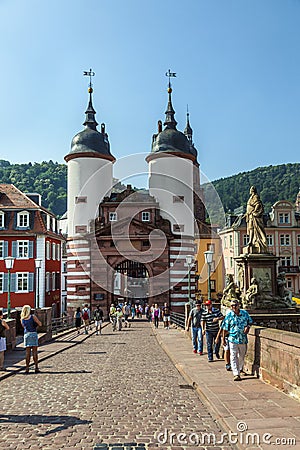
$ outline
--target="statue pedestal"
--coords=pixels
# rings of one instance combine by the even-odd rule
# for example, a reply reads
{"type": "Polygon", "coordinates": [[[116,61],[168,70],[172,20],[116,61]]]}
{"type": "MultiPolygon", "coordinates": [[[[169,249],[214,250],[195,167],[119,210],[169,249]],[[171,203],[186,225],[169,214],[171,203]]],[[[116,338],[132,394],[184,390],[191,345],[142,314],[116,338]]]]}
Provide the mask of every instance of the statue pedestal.
{"type": "Polygon", "coordinates": [[[274,296],[278,295],[277,282],[277,274],[276,265],[279,258],[272,254],[247,253],[234,258],[236,262],[242,266],[243,270],[244,282],[242,288],[242,294],[245,295],[251,283],[251,278],[256,278],[259,286],[259,290],[261,294],[264,294],[274,296]]]}

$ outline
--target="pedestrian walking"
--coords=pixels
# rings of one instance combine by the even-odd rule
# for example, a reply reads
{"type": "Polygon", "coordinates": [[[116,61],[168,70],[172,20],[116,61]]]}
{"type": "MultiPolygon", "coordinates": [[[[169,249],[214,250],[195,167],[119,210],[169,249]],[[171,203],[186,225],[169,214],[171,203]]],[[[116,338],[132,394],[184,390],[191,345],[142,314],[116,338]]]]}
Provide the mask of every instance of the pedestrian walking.
{"type": "Polygon", "coordinates": [[[91,325],[90,321],[91,319],[90,314],[90,310],[87,303],[85,305],[82,311],[82,317],[84,324],[85,335],[86,334],[88,334],[89,327],[91,330],[91,325]]]}
{"type": "Polygon", "coordinates": [[[95,323],[96,331],[96,335],[101,335],[101,332],[103,320],[103,311],[100,307],[98,304],[94,312],[93,316],[95,323]]]}
{"type": "Polygon", "coordinates": [[[81,309],[79,306],[74,314],[75,324],[76,330],[77,328],[77,333],[80,334],[80,331],[82,323],[82,316],[81,309]]]}
{"type": "Polygon", "coordinates": [[[163,320],[164,328],[168,330],[170,325],[170,309],[166,302],[165,304],[164,302],[164,307],[162,309],[162,316],[163,320]]]}
{"type": "Polygon", "coordinates": [[[132,320],[134,320],[136,313],[136,309],[134,304],[132,304],[131,307],[131,316],[132,320]]]}
{"type": "Polygon", "coordinates": [[[118,331],[121,331],[122,329],[122,319],[123,315],[122,311],[120,307],[117,307],[116,314],[115,312],[116,320],[116,326],[118,331]]]}
{"type": "Polygon", "coordinates": [[[38,354],[37,350],[38,346],[38,335],[36,330],[37,326],[41,326],[42,324],[36,316],[31,314],[31,307],[28,305],[24,305],[21,312],[21,324],[24,329],[24,346],[26,349],[26,367],[25,372],[29,374],[29,366],[31,357],[31,353],[32,353],[35,366],[35,373],[39,373],[40,371],[38,367],[38,354]]]}
{"type": "Polygon", "coordinates": [[[206,340],[208,357],[208,361],[211,362],[213,361],[213,354],[215,353],[216,358],[220,359],[219,351],[220,349],[221,339],[217,338],[219,331],[219,321],[223,320],[224,317],[218,308],[214,308],[210,299],[203,304],[206,306],[206,310],[203,312],[202,317],[201,323],[203,336],[206,335],[206,340]]]}
{"type": "Polygon", "coordinates": [[[240,375],[243,370],[245,356],[247,349],[248,337],[247,337],[250,327],[253,322],[252,319],[246,310],[240,309],[240,305],[238,300],[233,300],[231,303],[231,311],[228,312],[225,317],[223,326],[223,339],[226,335],[226,330],[228,333],[228,338],[230,353],[231,366],[234,378],[234,381],[241,381],[240,375]]]}
{"type": "Polygon", "coordinates": [[[155,328],[158,328],[160,316],[161,316],[161,312],[159,306],[158,308],[158,304],[155,304],[154,306],[152,315],[154,323],[155,328]]]}
{"type": "Polygon", "coordinates": [[[192,334],[193,352],[196,353],[198,352],[199,355],[203,355],[203,339],[201,322],[202,318],[202,315],[204,311],[202,307],[202,303],[198,300],[195,307],[191,309],[187,323],[186,330],[187,331],[189,331],[190,325],[192,325],[192,334]]]}
{"type": "Polygon", "coordinates": [[[3,310],[0,310],[0,371],[5,371],[4,364],[4,353],[6,350],[6,340],[5,331],[10,329],[9,328],[9,327],[5,320],[3,318],[3,310]]]}
{"type": "Polygon", "coordinates": [[[126,301],[122,309],[123,314],[124,318],[124,326],[127,327],[127,326],[130,327],[130,322],[128,321],[130,314],[131,310],[130,306],[126,301]]]}
{"type": "Polygon", "coordinates": [[[231,371],[230,354],[228,339],[228,336],[226,336],[223,338],[222,339],[223,333],[223,328],[224,320],[223,320],[220,326],[218,334],[216,338],[216,340],[217,342],[219,338],[220,339],[223,347],[223,355],[225,363],[225,367],[227,371],[231,371]]]}

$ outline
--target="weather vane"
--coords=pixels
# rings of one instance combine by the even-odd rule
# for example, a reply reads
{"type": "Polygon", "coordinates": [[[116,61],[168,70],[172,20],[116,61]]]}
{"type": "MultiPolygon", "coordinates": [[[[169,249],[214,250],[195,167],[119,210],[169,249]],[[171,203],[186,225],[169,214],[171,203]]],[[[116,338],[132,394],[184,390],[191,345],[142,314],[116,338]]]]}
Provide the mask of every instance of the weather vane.
{"type": "Polygon", "coordinates": [[[84,71],[83,74],[84,76],[88,76],[90,77],[90,81],[89,86],[92,87],[92,84],[91,79],[94,75],[95,77],[95,72],[91,69],[88,71],[84,71]]]}
{"type": "Polygon", "coordinates": [[[170,71],[170,70],[169,68],[168,73],[167,71],[165,75],[169,78],[169,87],[171,87],[170,78],[175,77],[176,77],[176,73],[170,71]]]}

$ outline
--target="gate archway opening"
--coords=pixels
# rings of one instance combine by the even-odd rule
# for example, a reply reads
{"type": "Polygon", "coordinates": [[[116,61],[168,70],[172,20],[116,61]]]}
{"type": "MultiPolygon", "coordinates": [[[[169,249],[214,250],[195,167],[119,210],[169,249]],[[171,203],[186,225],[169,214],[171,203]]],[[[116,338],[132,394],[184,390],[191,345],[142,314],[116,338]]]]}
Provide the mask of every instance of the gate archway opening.
{"type": "Polygon", "coordinates": [[[148,303],[149,293],[149,273],[145,265],[136,261],[126,260],[118,264],[114,269],[114,274],[113,297],[114,303],[123,303],[126,301],[132,304],[140,304],[144,307],[148,303]]]}

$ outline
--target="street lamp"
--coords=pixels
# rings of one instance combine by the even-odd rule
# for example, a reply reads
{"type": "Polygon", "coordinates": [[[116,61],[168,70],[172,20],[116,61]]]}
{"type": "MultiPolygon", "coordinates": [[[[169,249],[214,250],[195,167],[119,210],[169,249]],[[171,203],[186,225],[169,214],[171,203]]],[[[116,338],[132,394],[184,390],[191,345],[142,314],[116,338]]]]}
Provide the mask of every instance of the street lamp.
{"type": "Polygon", "coordinates": [[[36,295],[35,309],[38,309],[39,307],[39,271],[41,267],[42,263],[42,259],[37,259],[39,258],[35,259],[36,277],[36,295]]]}
{"type": "Polygon", "coordinates": [[[14,262],[15,258],[13,257],[6,257],[4,258],[5,262],[5,265],[8,272],[8,286],[7,305],[7,318],[10,319],[11,305],[10,294],[11,276],[11,269],[13,269],[14,262]]]}
{"type": "Polygon", "coordinates": [[[210,281],[211,265],[213,260],[213,256],[214,252],[211,250],[209,250],[204,252],[205,258],[205,260],[208,266],[208,300],[211,300],[211,288],[210,281]]]}
{"type": "Polygon", "coordinates": [[[191,289],[190,282],[190,271],[193,264],[194,259],[193,255],[186,255],[186,263],[188,267],[188,296],[190,307],[192,307],[192,301],[190,293],[191,289]]]}

